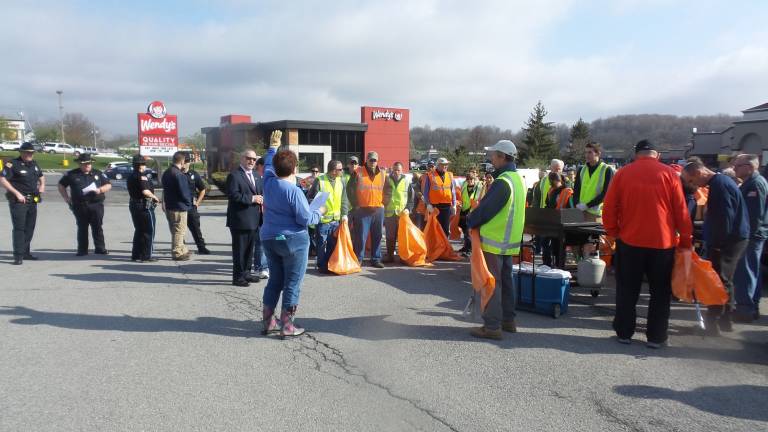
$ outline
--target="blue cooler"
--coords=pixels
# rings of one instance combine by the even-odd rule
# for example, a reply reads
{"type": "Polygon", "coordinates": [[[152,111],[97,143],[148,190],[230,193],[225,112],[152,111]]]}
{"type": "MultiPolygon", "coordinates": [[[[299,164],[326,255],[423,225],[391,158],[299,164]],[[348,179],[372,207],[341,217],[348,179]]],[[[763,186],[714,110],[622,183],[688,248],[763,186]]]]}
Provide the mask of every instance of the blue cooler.
{"type": "Polygon", "coordinates": [[[517,269],[513,269],[513,279],[515,282],[517,290],[517,304],[518,308],[552,316],[556,318],[567,312],[570,286],[570,280],[562,275],[534,274],[521,272],[517,269]]]}

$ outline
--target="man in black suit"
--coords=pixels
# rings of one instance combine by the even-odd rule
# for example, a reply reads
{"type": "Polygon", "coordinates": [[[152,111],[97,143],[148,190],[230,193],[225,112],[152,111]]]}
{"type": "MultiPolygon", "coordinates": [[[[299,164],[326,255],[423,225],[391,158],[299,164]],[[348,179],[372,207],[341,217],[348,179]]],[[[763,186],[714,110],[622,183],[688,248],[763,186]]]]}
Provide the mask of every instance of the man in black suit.
{"type": "Polygon", "coordinates": [[[250,285],[249,282],[257,282],[260,277],[251,274],[249,270],[253,259],[254,246],[261,217],[261,206],[263,202],[263,186],[254,170],[255,164],[258,158],[253,150],[247,150],[242,153],[240,167],[230,173],[226,181],[226,191],[228,198],[227,217],[226,226],[230,228],[232,239],[233,273],[233,285],[246,287],[250,285]]]}

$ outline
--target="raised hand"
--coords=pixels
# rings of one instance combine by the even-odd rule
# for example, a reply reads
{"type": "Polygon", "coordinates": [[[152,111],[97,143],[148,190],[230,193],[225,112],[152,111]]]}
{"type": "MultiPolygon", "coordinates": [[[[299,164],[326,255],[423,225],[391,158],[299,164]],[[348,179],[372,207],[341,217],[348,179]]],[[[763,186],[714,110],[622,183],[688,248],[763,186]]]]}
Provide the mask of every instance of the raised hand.
{"type": "Polygon", "coordinates": [[[273,131],[270,137],[270,147],[276,148],[280,146],[281,142],[282,135],[282,131],[278,130],[274,130],[276,131],[273,131]]]}

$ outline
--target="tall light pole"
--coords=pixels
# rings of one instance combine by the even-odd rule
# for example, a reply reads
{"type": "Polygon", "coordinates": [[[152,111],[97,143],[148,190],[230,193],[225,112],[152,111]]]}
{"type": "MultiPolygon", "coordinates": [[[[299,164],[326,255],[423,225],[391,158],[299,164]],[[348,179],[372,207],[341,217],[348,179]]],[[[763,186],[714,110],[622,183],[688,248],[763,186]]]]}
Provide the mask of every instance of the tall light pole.
{"type": "Polygon", "coordinates": [[[93,143],[94,151],[96,150],[97,146],[97,136],[99,132],[98,130],[94,129],[92,130],[93,138],[93,143]]]}
{"type": "Polygon", "coordinates": [[[63,122],[63,112],[62,97],[63,91],[61,90],[57,90],[56,92],[58,96],[59,108],[60,124],[61,144],[65,143],[64,127],[63,122]]]}

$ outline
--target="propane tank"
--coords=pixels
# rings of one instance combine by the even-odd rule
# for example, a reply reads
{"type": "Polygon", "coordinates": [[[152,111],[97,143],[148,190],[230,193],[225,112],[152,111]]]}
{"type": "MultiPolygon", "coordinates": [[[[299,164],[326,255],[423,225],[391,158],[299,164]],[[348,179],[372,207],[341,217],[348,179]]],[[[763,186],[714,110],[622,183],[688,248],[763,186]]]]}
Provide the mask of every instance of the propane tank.
{"type": "Polygon", "coordinates": [[[597,288],[602,286],[606,265],[604,261],[596,257],[590,257],[582,260],[578,263],[577,270],[577,278],[579,286],[597,288]]]}

